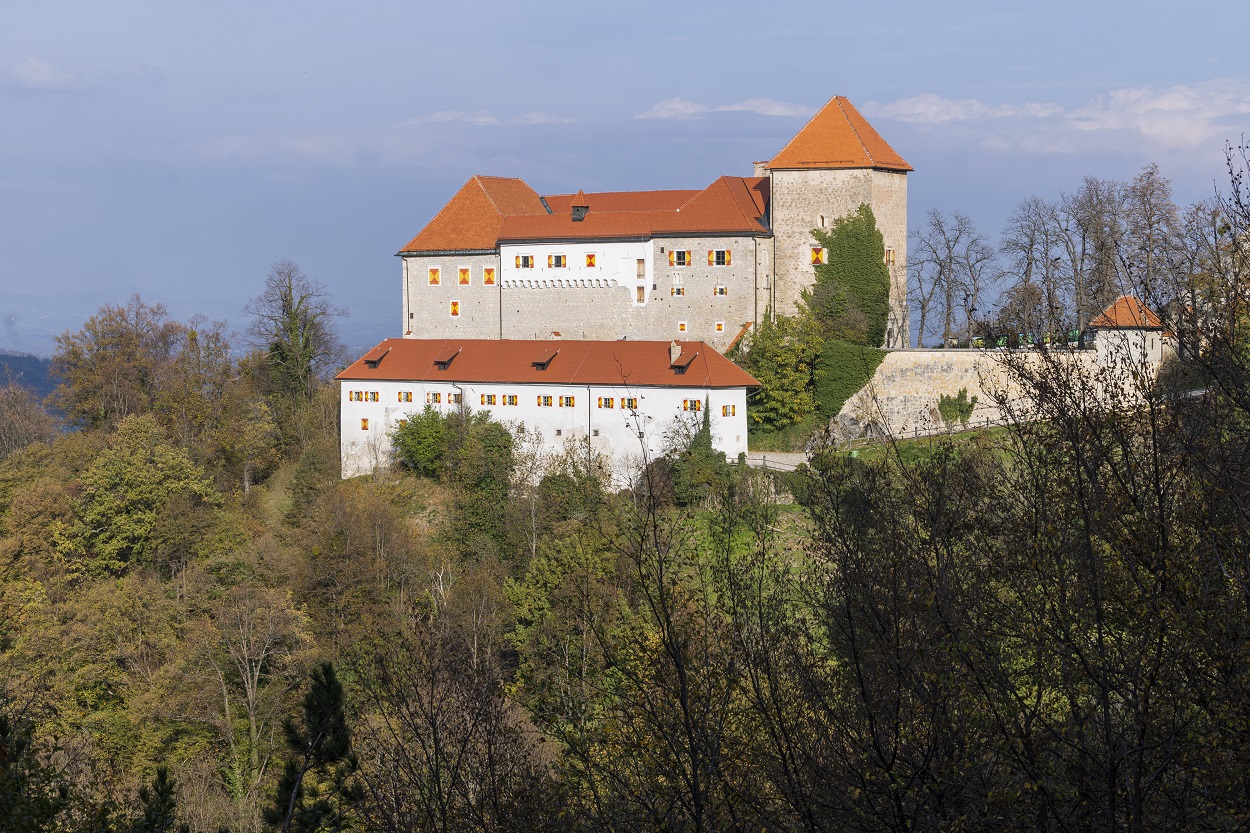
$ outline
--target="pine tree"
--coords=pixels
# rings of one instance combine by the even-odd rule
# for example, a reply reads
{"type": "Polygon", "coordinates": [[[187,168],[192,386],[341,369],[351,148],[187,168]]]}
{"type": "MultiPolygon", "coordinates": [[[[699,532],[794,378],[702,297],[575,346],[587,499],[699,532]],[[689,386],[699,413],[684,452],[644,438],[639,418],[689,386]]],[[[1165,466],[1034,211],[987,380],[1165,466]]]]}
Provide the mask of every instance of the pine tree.
{"type": "Polygon", "coordinates": [[[343,824],[342,810],[335,798],[335,793],[342,794],[347,779],[357,766],[345,717],[343,689],[331,663],[326,662],[312,672],[312,686],[302,701],[302,726],[288,718],[283,725],[286,742],[291,754],[278,785],[274,806],[265,812],[266,820],[286,833],[293,831],[308,833],[324,828],[339,829],[343,824]]]}

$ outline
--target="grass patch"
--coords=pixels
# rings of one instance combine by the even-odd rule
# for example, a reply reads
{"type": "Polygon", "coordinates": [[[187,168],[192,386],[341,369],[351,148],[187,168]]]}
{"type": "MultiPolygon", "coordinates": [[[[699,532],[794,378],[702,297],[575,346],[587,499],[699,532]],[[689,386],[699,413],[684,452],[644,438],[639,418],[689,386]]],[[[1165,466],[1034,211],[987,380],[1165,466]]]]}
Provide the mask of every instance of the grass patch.
{"type": "Polygon", "coordinates": [[[815,414],[806,417],[800,422],[776,431],[760,431],[748,433],[748,446],[751,451],[803,452],[811,436],[824,421],[815,414]]]}
{"type": "Polygon", "coordinates": [[[855,457],[868,461],[893,458],[904,464],[912,464],[925,461],[931,457],[938,447],[948,445],[980,445],[1006,450],[1010,427],[996,426],[991,428],[948,434],[939,434],[927,437],[900,439],[892,443],[879,443],[855,449],[833,451],[834,456],[855,457]]]}

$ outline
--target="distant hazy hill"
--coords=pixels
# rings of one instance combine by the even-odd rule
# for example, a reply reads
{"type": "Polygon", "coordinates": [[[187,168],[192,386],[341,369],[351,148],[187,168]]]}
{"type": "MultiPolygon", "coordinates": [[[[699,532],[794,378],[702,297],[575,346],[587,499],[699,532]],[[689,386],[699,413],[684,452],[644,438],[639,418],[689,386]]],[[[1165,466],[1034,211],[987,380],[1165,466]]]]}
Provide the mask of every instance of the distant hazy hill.
{"type": "Polygon", "coordinates": [[[10,378],[24,385],[34,388],[41,398],[51,392],[55,384],[49,377],[50,359],[28,354],[0,351],[0,385],[6,384],[10,378]]]}

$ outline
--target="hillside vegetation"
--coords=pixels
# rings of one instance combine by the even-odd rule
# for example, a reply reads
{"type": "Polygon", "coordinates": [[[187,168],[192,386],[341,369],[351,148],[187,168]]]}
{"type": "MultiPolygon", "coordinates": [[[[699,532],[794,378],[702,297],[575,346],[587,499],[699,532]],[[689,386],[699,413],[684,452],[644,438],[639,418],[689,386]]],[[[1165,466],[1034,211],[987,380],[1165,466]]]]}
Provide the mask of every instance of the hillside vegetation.
{"type": "Polygon", "coordinates": [[[1170,276],[1209,312],[1178,332],[1204,396],[1183,396],[1143,375],[1122,380],[1139,397],[1108,403],[1065,363],[1021,362],[1011,369],[1034,403],[1013,427],[974,439],[930,442],[920,455],[885,451],[853,458],[823,451],[782,482],[717,458],[705,426],[666,458],[648,461],[628,490],[608,490],[582,449],[548,456],[473,412],[415,413],[397,436],[396,467],[343,482],[338,471],[333,309],[293,264],[278,264],[257,299],[252,352],[236,360],[220,327],[176,320],[137,299],[102,311],[59,343],[56,403],[75,429],[32,435],[0,460],[0,826],[5,830],[653,831],[1238,830],[1250,823],[1250,489],[1250,301],[1245,295],[1250,208],[1232,191],[1212,255],[1170,276]]]}

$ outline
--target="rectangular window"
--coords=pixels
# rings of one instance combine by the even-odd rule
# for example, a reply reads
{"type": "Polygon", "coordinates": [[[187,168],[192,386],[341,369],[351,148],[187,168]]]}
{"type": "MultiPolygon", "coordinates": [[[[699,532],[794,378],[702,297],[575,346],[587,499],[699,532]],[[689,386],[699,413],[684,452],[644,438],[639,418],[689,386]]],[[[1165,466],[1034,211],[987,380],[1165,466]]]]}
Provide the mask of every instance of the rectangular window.
{"type": "Polygon", "coordinates": [[[507,406],[515,406],[519,403],[516,395],[503,395],[503,404],[507,406]]]}
{"type": "Polygon", "coordinates": [[[403,402],[412,403],[412,391],[399,391],[398,394],[398,402],[405,403],[403,402]]]}
{"type": "Polygon", "coordinates": [[[724,321],[716,321],[715,324],[715,332],[720,333],[724,332],[725,326],[724,321]]]}
{"type": "Polygon", "coordinates": [[[496,405],[496,394],[481,394],[481,405],[496,405]]]}
{"type": "Polygon", "coordinates": [[[441,393],[437,392],[427,392],[426,397],[426,404],[441,404],[441,393]]]}
{"type": "Polygon", "coordinates": [[[596,254],[592,253],[587,253],[585,256],[585,263],[586,267],[591,268],[596,267],[596,254]]]}
{"type": "Polygon", "coordinates": [[[460,267],[458,270],[458,284],[465,286],[470,285],[471,279],[471,269],[467,267],[460,267]]]}
{"type": "Polygon", "coordinates": [[[574,407],[574,396],[560,396],[559,401],[560,407],[574,407]]]}
{"type": "Polygon", "coordinates": [[[540,407],[551,407],[553,403],[552,396],[548,395],[537,395],[537,405],[540,407]]]}
{"type": "Polygon", "coordinates": [[[714,296],[727,296],[727,286],[718,286],[713,287],[713,292],[714,296]]]}
{"type": "Polygon", "coordinates": [[[488,286],[494,286],[496,282],[496,271],[494,267],[485,267],[483,270],[483,285],[488,286]]]}
{"type": "Polygon", "coordinates": [[[461,404],[463,401],[463,394],[459,393],[450,393],[448,396],[448,404],[461,404]]]}
{"type": "Polygon", "coordinates": [[[361,430],[368,430],[369,426],[369,418],[361,418],[361,430]]]}
{"type": "Polygon", "coordinates": [[[728,417],[729,416],[736,416],[736,405],[723,405],[722,408],[722,416],[728,417]]]}
{"type": "Polygon", "coordinates": [[[598,406],[600,409],[607,408],[609,409],[614,408],[614,397],[598,397],[598,406]]]}
{"type": "Polygon", "coordinates": [[[885,262],[887,266],[895,266],[895,250],[891,247],[886,247],[885,252],[885,262]]]}
{"type": "Polygon", "coordinates": [[[458,317],[460,314],[460,302],[457,300],[450,300],[450,317],[458,317]]]}
{"type": "Polygon", "coordinates": [[[562,436],[562,429],[555,429],[555,436],[558,437],[562,436]]]}
{"type": "Polygon", "coordinates": [[[636,410],[638,406],[638,399],[634,397],[622,397],[621,402],[621,408],[624,409],[636,410]]]}
{"type": "Polygon", "coordinates": [[[636,289],[636,303],[640,304],[645,303],[645,286],[637,286],[636,289]]]}
{"type": "Polygon", "coordinates": [[[668,252],[670,266],[681,267],[685,267],[691,265],[692,261],[690,250],[672,250],[668,252]]]}
{"type": "Polygon", "coordinates": [[[349,391],[348,395],[349,401],[363,401],[363,391],[349,391]]]}
{"type": "Polygon", "coordinates": [[[700,412],[702,405],[702,400],[694,399],[683,400],[683,410],[687,411],[700,412]]]}
{"type": "Polygon", "coordinates": [[[679,333],[683,333],[687,332],[688,326],[687,321],[679,321],[677,328],[679,333]]]}
{"type": "Polygon", "coordinates": [[[827,251],[824,247],[812,246],[810,249],[810,264],[813,266],[827,264],[827,251]]]}
{"type": "Polygon", "coordinates": [[[534,264],[534,258],[530,255],[516,255],[516,268],[533,268],[534,264]]]}
{"type": "Polygon", "coordinates": [[[673,296],[685,296],[685,288],[681,286],[675,286],[671,288],[670,293],[673,296]]]}
{"type": "Polygon", "coordinates": [[[567,260],[565,255],[561,254],[557,254],[553,255],[548,255],[548,268],[567,268],[567,260]]]}
{"type": "Polygon", "coordinates": [[[428,270],[428,285],[434,286],[440,285],[441,280],[440,273],[440,269],[437,267],[430,267],[428,270]]]}
{"type": "Polygon", "coordinates": [[[727,266],[731,265],[731,254],[730,250],[708,250],[708,266],[727,266]]]}
{"type": "Polygon", "coordinates": [[[376,391],[367,392],[366,401],[375,402],[379,402],[379,393],[376,391]]]}

